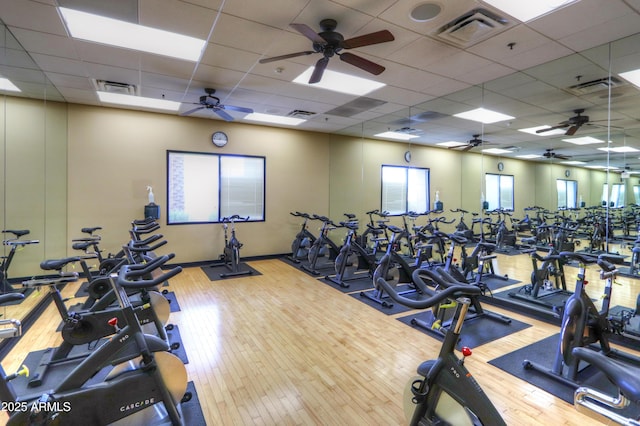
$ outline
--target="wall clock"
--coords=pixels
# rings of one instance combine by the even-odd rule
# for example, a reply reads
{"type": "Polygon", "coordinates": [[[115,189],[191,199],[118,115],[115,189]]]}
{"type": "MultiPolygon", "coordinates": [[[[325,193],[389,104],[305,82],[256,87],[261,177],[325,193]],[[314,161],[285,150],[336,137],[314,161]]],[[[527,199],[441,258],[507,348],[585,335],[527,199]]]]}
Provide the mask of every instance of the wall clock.
{"type": "Polygon", "coordinates": [[[404,160],[408,163],[412,162],[411,161],[411,151],[406,151],[404,154],[404,160]]]}
{"type": "Polygon", "coordinates": [[[571,173],[569,169],[566,169],[565,172],[565,177],[569,177],[571,173]]]}
{"type": "Polygon", "coordinates": [[[498,162],[497,165],[498,172],[499,171],[503,171],[504,169],[504,164],[502,162],[498,162]]]}
{"type": "Polygon", "coordinates": [[[228,142],[228,138],[226,134],[221,131],[217,131],[212,134],[212,142],[215,146],[220,147],[224,147],[228,142]]]}

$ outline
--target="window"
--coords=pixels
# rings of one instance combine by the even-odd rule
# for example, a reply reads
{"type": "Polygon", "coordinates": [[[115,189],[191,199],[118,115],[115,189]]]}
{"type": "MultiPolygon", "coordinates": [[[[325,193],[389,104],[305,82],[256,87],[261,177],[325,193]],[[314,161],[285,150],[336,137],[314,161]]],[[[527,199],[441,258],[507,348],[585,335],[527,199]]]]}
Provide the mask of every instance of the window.
{"type": "Polygon", "coordinates": [[[486,174],[485,179],[485,192],[486,196],[485,200],[488,204],[488,210],[502,209],[507,210],[514,210],[514,177],[511,175],[486,174]]]}
{"type": "Polygon", "coordinates": [[[221,218],[236,214],[244,217],[249,216],[252,221],[264,220],[265,174],[265,157],[225,155],[174,151],[167,151],[167,224],[204,223],[219,222],[221,218]]]}
{"type": "Polygon", "coordinates": [[[610,207],[624,207],[625,203],[624,201],[625,195],[625,183],[619,183],[611,185],[611,190],[610,207]]]}
{"type": "Polygon", "coordinates": [[[569,209],[577,207],[577,181],[571,180],[557,179],[557,198],[558,202],[557,207],[560,209],[569,209]]]}
{"type": "Polygon", "coordinates": [[[381,210],[389,212],[391,214],[402,214],[409,211],[420,212],[424,212],[429,211],[429,169],[398,166],[387,166],[383,165],[381,174],[382,178],[382,193],[381,210]]]}
{"type": "Polygon", "coordinates": [[[603,185],[603,189],[601,201],[602,206],[607,206],[608,204],[609,196],[608,192],[609,188],[607,183],[604,183],[603,185]]]}
{"type": "Polygon", "coordinates": [[[634,202],[636,205],[640,205],[640,186],[636,185],[634,185],[633,188],[634,202]]]}

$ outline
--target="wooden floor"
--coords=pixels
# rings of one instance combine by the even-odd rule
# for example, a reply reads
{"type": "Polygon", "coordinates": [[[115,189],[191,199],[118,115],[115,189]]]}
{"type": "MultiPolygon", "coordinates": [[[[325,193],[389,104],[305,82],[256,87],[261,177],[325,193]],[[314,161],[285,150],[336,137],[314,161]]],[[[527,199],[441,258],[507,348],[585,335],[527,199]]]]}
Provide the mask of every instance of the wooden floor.
{"type": "MultiPolygon", "coordinates": [[[[402,405],[403,389],[419,363],[436,355],[439,347],[437,340],[395,320],[406,314],[386,315],[275,258],[249,263],[263,274],[211,282],[200,268],[187,268],[170,282],[170,289],[176,293],[181,310],[171,314],[171,322],[179,326],[189,361],[187,368],[190,380],[194,381],[208,425],[406,425],[402,405]]],[[[504,338],[476,348],[466,364],[510,425],[589,425],[598,423],[576,412],[573,406],[488,364],[489,360],[558,332],[558,327],[492,307],[492,311],[501,312],[534,326],[504,338]]],[[[15,371],[29,351],[56,345],[61,339],[54,331],[60,319],[51,305],[2,362],[6,371],[15,371]]],[[[498,272],[527,282],[531,269],[528,256],[501,256],[497,262],[498,272]]],[[[639,289],[634,280],[619,279],[621,286],[615,286],[613,303],[634,306],[639,289]]],[[[594,273],[590,286],[591,294],[596,294],[600,281],[594,273]]],[[[64,290],[67,295],[75,294],[75,289],[70,287],[64,290]]]]}

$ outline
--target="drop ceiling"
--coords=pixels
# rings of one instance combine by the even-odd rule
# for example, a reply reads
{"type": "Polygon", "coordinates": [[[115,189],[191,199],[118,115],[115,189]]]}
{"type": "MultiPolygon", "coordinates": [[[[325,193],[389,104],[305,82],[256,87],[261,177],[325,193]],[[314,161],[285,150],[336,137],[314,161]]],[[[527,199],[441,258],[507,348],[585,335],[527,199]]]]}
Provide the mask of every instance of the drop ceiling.
{"type": "MultiPolygon", "coordinates": [[[[578,146],[561,141],[564,136],[540,136],[519,132],[520,128],[557,124],[574,116],[574,109],[584,109],[591,122],[581,127],[574,136],[591,136],[640,149],[640,89],[618,78],[619,73],[640,68],[640,0],[582,0],[525,24],[478,0],[432,0],[442,8],[440,14],[425,23],[411,19],[412,9],[427,2],[423,0],[193,0],[189,1],[169,0],[0,0],[0,19],[6,26],[0,58],[1,73],[23,88],[22,96],[41,97],[44,76],[47,99],[90,105],[101,105],[96,95],[96,79],[132,85],[138,95],[182,102],[180,113],[194,108],[205,87],[213,88],[223,104],[242,106],[263,113],[282,115],[304,112],[307,121],[296,127],[305,130],[373,138],[376,133],[404,128],[419,136],[410,143],[430,146],[447,141],[466,142],[476,134],[495,147],[511,149],[504,157],[544,153],[547,149],[592,164],[606,162],[640,171],[640,155],[603,153],[594,146],[578,146]],[[366,95],[366,99],[290,82],[320,58],[316,54],[260,65],[259,59],[312,49],[310,40],[289,26],[301,22],[320,32],[319,22],[327,17],[338,21],[336,30],[348,38],[386,29],[396,37],[390,42],[351,50],[355,53],[387,68],[377,77],[333,57],[327,68],[383,82],[386,86],[366,95]],[[195,63],[82,41],[70,38],[58,12],[57,5],[84,10],[208,40],[202,59],[195,63]],[[480,106],[516,117],[510,120],[484,125],[452,116],[480,106]],[[483,18],[443,36],[441,31],[450,24],[477,14],[499,18],[500,25],[486,29],[483,18]]],[[[205,109],[183,119],[194,117],[219,120],[218,116],[205,109]]],[[[243,123],[242,114],[233,113],[235,120],[243,123]]],[[[481,145],[470,152],[480,152],[481,145]]]]}

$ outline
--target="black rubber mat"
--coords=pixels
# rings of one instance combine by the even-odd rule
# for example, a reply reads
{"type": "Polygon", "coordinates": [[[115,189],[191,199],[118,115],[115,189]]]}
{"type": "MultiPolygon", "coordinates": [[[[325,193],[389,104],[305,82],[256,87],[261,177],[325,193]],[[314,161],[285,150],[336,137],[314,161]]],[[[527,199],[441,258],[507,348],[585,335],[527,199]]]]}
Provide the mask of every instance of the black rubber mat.
{"type": "MultiPolygon", "coordinates": [[[[375,290],[371,289],[366,291],[349,293],[349,296],[353,297],[369,306],[374,308],[386,314],[391,315],[408,311],[412,309],[395,302],[391,299],[387,297],[382,298],[386,305],[380,304],[360,294],[365,293],[369,295],[373,295],[375,290]]],[[[405,284],[399,284],[396,288],[397,292],[410,291],[410,287],[405,284]]],[[[403,296],[411,299],[416,299],[420,297],[420,294],[416,292],[411,292],[403,295],[403,296]]]]}
{"type": "Polygon", "coordinates": [[[231,274],[231,270],[224,265],[213,265],[205,266],[201,268],[202,270],[207,276],[211,281],[227,280],[231,279],[247,277],[258,275],[261,275],[261,273],[247,264],[242,262],[240,262],[238,266],[238,271],[245,273],[241,275],[227,275],[231,274]]]}
{"type": "Polygon", "coordinates": [[[187,392],[191,394],[191,398],[189,401],[181,403],[181,409],[185,426],[186,425],[193,426],[206,426],[207,424],[203,414],[201,406],[194,383],[191,380],[187,385],[187,392]]]}
{"type": "Polygon", "coordinates": [[[344,293],[349,293],[357,291],[363,291],[373,289],[373,282],[371,276],[370,278],[366,272],[362,276],[357,279],[348,280],[343,283],[349,286],[348,287],[344,287],[339,284],[335,282],[335,276],[323,277],[320,281],[333,287],[339,290],[344,293]]]}
{"type": "MultiPolygon", "coordinates": [[[[549,368],[552,367],[556,349],[558,345],[559,333],[490,361],[490,364],[512,375],[538,387],[573,405],[574,389],[536,371],[525,369],[522,362],[526,359],[549,368]]],[[[611,395],[617,395],[616,389],[606,378],[603,374],[593,367],[589,365],[578,373],[578,384],[594,388],[611,395]]],[[[624,414],[637,418],[640,414],[640,408],[636,406],[625,409],[624,414]]]]}
{"type": "MultiPolygon", "coordinates": [[[[463,325],[459,342],[457,346],[459,349],[465,346],[472,348],[472,349],[530,327],[531,325],[512,319],[510,323],[494,320],[485,316],[478,316],[473,318],[468,318],[463,325]]],[[[429,331],[422,327],[417,325],[412,322],[415,318],[429,324],[433,322],[433,313],[429,310],[427,311],[422,311],[403,317],[398,318],[398,320],[418,330],[442,340],[444,336],[437,332],[429,331]]],[[[450,315],[446,315],[445,321],[450,320],[450,315]]],[[[454,310],[450,309],[452,315],[454,310]]],[[[469,312],[469,317],[473,314],[469,312]]]]}

